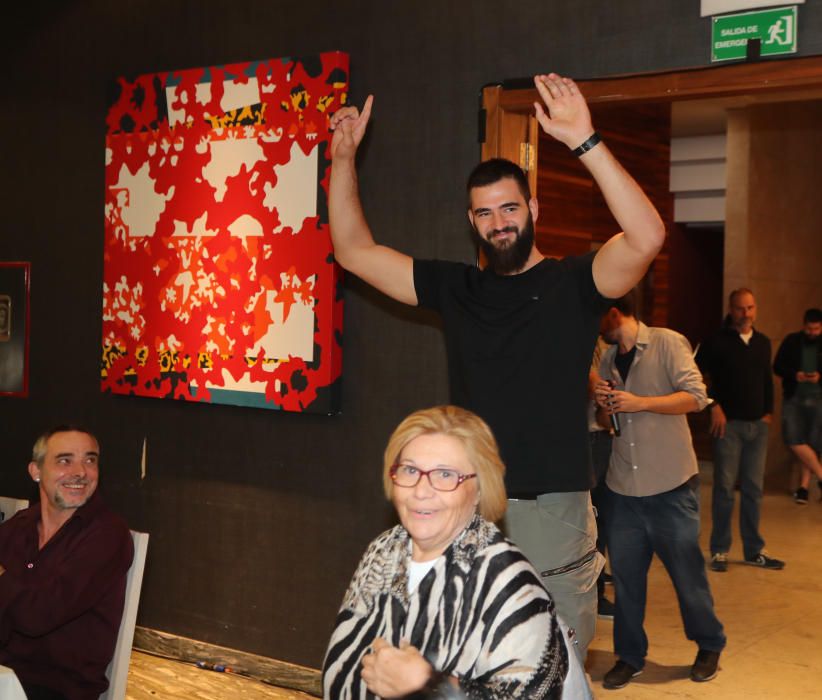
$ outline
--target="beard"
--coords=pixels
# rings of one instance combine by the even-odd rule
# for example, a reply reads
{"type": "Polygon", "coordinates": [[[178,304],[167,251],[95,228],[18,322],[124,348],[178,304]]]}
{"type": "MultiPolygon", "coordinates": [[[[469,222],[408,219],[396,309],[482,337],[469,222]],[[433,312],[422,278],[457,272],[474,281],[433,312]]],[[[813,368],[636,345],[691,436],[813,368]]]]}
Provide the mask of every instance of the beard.
{"type": "Polygon", "coordinates": [[[473,237],[479,248],[484,254],[488,262],[488,266],[498,275],[506,275],[518,272],[524,267],[531,253],[535,238],[533,216],[529,213],[526,223],[522,229],[515,226],[508,226],[501,229],[494,229],[488,233],[491,238],[498,233],[515,233],[514,240],[499,246],[481,236],[475,226],[471,227],[473,237]]]}
{"type": "MultiPolygon", "coordinates": [[[[85,498],[81,500],[67,500],[61,492],[55,490],[54,498],[54,502],[61,510],[67,510],[78,509],[87,503],[93,493],[93,489],[91,493],[85,494],[85,498]]],[[[80,481],[69,482],[75,484],[82,484],[88,488],[88,482],[80,480],[80,481]]]]}

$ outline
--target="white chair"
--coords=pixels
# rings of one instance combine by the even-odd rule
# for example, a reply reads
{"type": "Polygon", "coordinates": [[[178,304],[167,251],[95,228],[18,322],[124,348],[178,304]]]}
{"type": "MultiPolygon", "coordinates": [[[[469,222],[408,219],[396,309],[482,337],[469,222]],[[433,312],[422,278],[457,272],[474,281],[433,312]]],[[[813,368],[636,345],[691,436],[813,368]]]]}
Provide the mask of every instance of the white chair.
{"type": "Polygon", "coordinates": [[[134,558],[127,575],[124,610],[117,638],[114,655],[108,667],[106,674],[110,684],[108,690],[101,695],[99,700],[125,700],[126,694],[127,679],[142,581],[148,544],[149,534],[131,531],[134,547],[134,558]]]}
{"type": "Polygon", "coordinates": [[[12,498],[8,497],[0,497],[0,522],[10,519],[13,515],[29,506],[29,501],[25,499],[12,498]]]}

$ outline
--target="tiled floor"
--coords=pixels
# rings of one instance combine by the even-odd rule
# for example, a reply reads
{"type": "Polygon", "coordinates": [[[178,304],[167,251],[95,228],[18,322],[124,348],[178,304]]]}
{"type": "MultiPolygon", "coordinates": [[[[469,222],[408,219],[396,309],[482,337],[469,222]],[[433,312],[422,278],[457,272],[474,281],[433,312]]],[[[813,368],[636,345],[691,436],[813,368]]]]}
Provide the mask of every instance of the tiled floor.
{"type": "MultiPolygon", "coordinates": [[[[708,572],[718,614],[724,625],[729,642],[721,658],[719,675],[712,682],[697,684],[688,680],[688,672],[696,652],[695,646],[685,639],[673,589],[662,566],[655,560],[650,573],[646,628],[651,648],[644,673],[622,690],[610,691],[602,689],[602,676],[613,665],[610,622],[600,621],[588,664],[597,697],[601,700],[609,697],[644,700],[687,698],[734,700],[822,698],[822,505],[814,499],[808,506],[799,507],[785,494],[767,494],[763,504],[762,530],[770,554],[788,561],[784,571],[765,571],[738,563],[742,556],[738,541],[731,550],[732,563],[726,573],[708,572]]],[[[190,666],[156,659],[137,653],[133,658],[129,678],[129,700],[160,700],[174,698],[267,700],[273,698],[309,698],[301,694],[277,689],[240,677],[203,671],[190,666]]],[[[708,541],[710,497],[709,486],[702,486],[703,545],[708,541]]]]}
{"type": "MultiPolygon", "coordinates": [[[[685,638],[673,588],[662,566],[655,559],[649,579],[649,599],[646,626],[650,649],[645,672],[624,689],[613,692],[602,688],[602,677],[613,664],[610,623],[600,621],[588,666],[598,698],[622,697],[640,700],[663,698],[739,699],[774,698],[806,699],[822,698],[822,505],[814,499],[808,506],[797,506],[787,494],[767,494],[764,499],[761,530],[767,543],[767,551],[788,563],[783,571],[766,571],[739,563],[742,557],[740,542],[733,543],[730,568],[726,573],[708,572],[717,613],[725,627],[728,645],[721,657],[719,674],[712,682],[696,684],[687,678],[697,647],[685,638]]],[[[703,485],[702,496],[703,548],[706,552],[710,525],[710,490],[703,485]]]]}

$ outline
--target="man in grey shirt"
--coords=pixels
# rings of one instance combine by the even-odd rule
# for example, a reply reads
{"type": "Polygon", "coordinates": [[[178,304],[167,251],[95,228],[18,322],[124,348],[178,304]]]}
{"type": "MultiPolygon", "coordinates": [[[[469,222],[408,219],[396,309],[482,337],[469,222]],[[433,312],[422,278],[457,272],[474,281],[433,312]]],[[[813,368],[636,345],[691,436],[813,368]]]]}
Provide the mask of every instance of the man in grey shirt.
{"type": "Polygon", "coordinates": [[[691,670],[692,681],[708,681],[716,675],[719,656],[727,641],[715,613],[698,538],[700,524],[698,494],[696,490],[697,462],[685,413],[702,410],[707,404],[707,392],[687,338],[666,328],[650,328],[636,319],[633,294],[619,299],[602,319],[602,337],[611,345],[600,363],[600,375],[605,380],[596,386],[597,402],[609,412],[618,414],[621,431],[614,441],[606,483],[613,493],[609,523],[609,552],[615,589],[614,649],[619,661],[604,677],[604,688],[621,688],[643,670],[648,645],[643,626],[646,600],[647,574],[654,553],[661,559],[676,589],[686,635],[700,649],[691,670]]]}

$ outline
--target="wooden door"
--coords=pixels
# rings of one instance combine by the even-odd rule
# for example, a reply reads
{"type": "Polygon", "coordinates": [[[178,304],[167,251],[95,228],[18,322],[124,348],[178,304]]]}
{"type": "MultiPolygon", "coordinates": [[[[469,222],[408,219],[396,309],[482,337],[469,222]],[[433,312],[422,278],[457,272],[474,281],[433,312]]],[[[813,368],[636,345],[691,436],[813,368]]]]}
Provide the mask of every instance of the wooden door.
{"type": "MultiPolygon", "coordinates": [[[[783,99],[795,93],[822,95],[822,57],[805,57],[708,67],[672,72],[608,78],[578,82],[594,114],[594,123],[619,159],[641,184],[657,206],[670,231],[673,227],[672,199],[668,191],[668,167],[669,118],[672,101],[743,95],[751,102],[783,99]]],[[[541,214],[537,226],[537,245],[543,254],[559,256],[591,250],[618,230],[585,170],[563,147],[547,137],[541,138],[532,105],[539,98],[535,88],[522,79],[484,88],[482,101],[485,114],[485,138],[482,147],[482,159],[499,156],[518,162],[527,172],[533,193],[540,199],[541,214]]],[[[684,260],[670,261],[668,244],[654,264],[645,285],[644,320],[656,325],[676,326],[676,319],[670,317],[670,264],[685,264],[684,260]]],[[[675,279],[688,278],[687,271],[676,270],[675,279]]]]}

